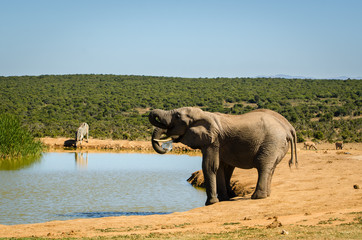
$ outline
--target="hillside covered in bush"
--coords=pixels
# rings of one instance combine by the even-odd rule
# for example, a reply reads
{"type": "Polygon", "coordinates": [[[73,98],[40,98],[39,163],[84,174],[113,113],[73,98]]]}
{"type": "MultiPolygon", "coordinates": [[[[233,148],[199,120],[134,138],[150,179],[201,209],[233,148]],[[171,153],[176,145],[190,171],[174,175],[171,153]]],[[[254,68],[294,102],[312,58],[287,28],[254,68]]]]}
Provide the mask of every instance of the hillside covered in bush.
{"type": "Polygon", "coordinates": [[[153,108],[170,109],[188,106],[197,106],[207,111],[234,114],[241,114],[257,108],[267,108],[277,111],[287,118],[297,130],[299,141],[306,139],[315,139],[323,141],[331,141],[342,140],[346,142],[361,142],[362,114],[362,80],[320,80],[298,79],[258,78],[187,78],[109,75],[43,75],[37,76],[0,77],[0,112],[16,115],[29,130],[37,137],[54,136],[74,137],[77,128],[81,122],[87,122],[90,127],[90,136],[94,138],[105,138],[139,140],[150,139],[152,128],[148,121],[147,112],[153,108]]]}

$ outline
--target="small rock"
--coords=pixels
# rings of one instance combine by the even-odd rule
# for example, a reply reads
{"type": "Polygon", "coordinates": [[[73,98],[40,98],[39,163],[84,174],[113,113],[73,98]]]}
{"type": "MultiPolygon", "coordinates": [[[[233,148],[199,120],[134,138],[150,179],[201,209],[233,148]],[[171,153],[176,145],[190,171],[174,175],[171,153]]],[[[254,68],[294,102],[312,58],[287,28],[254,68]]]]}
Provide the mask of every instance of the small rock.
{"type": "Polygon", "coordinates": [[[359,185],[355,184],[353,187],[355,188],[353,189],[360,189],[359,185]]]}
{"type": "Polygon", "coordinates": [[[281,233],[283,235],[288,235],[289,233],[289,232],[283,229],[281,233]]]}

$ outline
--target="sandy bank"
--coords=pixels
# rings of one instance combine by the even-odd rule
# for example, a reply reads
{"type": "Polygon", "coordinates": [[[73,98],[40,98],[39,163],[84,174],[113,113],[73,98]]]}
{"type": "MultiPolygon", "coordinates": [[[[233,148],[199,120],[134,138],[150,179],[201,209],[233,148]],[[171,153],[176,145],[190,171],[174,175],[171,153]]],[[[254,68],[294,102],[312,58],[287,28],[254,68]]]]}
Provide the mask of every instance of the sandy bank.
{"type": "MultiPolygon", "coordinates": [[[[152,147],[151,141],[133,141],[123,140],[101,139],[96,139],[90,138],[88,142],[84,141],[78,146],[77,150],[87,150],[92,151],[103,150],[126,151],[138,151],[151,152],[155,152],[152,147]]],[[[68,147],[75,141],[72,139],[60,137],[58,138],[52,138],[46,137],[40,139],[47,148],[51,151],[55,150],[64,149],[64,147],[68,147]]],[[[199,152],[192,149],[180,143],[173,143],[173,152],[199,152]]]]}

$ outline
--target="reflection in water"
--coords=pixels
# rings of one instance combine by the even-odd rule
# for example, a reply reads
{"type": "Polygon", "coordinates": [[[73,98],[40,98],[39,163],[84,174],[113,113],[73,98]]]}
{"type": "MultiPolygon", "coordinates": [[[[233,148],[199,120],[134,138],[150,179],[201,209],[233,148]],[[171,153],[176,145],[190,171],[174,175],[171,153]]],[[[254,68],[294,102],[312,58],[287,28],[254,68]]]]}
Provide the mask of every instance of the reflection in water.
{"type": "Polygon", "coordinates": [[[0,170],[18,170],[30,167],[32,165],[37,162],[40,162],[42,155],[38,156],[33,156],[21,158],[9,159],[0,159],[0,170]]]}
{"type": "Polygon", "coordinates": [[[76,165],[80,168],[86,168],[88,164],[88,152],[75,152],[75,159],[76,165]]]}

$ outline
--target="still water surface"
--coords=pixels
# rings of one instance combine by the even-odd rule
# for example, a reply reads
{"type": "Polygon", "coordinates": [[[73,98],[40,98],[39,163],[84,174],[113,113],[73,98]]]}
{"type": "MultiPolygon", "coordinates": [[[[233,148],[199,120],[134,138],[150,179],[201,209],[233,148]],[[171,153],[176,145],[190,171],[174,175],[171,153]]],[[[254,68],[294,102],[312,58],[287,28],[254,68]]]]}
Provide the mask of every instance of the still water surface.
{"type": "Polygon", "coordinates": [[[201,157],[193,157],[185,155],[171,155],[119,153],[45,153],[41,160],[23,169],[10,171],[0,170],[0,224],[6,225],[44,222],[54,220],[65,220],[79,218],[90,218],[111,216],[132,215],[163,214],[184,211],[204,205],[206,198],[205,192],[192,187],[186,180],[195,171],[201,169],[201,157]]]}

